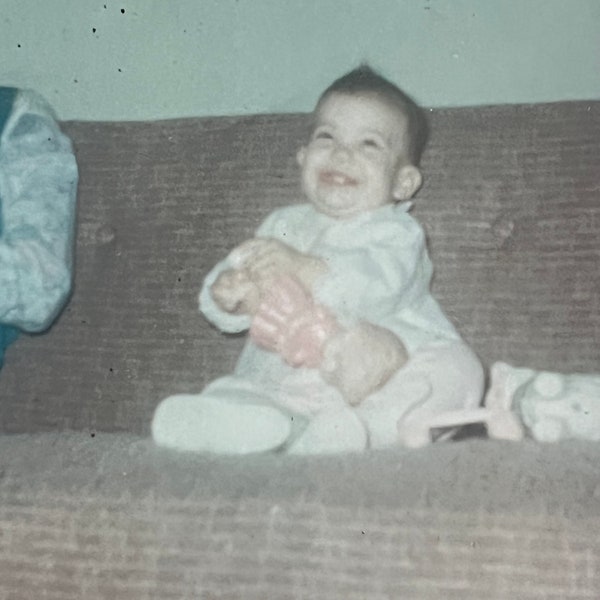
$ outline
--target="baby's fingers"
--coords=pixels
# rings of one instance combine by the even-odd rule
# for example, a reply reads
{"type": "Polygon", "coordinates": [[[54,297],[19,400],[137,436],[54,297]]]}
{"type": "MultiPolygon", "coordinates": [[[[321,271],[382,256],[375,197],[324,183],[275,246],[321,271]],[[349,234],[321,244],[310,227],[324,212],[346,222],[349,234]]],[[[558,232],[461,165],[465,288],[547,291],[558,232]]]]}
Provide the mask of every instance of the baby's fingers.
{"type": "Polygon", "coordinates": [[[252,238],[242,243],[233,250],[229,255],[229,259],[236,268],[246,267],[251,268],[264,258],[272,262],[274,260],[268,258],[276,255],[286,248],[284,244],[273,238],[252,238]]]}
{"type": "Polygon", "coordinates": [[[250,262],[254,262],[254,260],[264,252],[265,244],[266,240],[262,238],[252,238],[243,242],[231,251],[228,258],[232,266],[237,269],[248,267],[250,262]]]}

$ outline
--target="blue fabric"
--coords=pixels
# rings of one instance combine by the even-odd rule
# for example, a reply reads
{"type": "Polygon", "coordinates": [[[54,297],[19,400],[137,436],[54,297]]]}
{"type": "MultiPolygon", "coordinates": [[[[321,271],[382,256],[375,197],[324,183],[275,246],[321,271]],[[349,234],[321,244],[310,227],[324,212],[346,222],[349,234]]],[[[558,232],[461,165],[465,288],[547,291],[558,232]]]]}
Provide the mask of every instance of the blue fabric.
{"type": "MultiPolygon", "coordinates": [[[[17,91],[16,88],[0,87],[0,136],[12,108],[17,91]]],[[[2,366],[5,349],[18,337],[18,331],[16,328],[0,324],[0,367],[2,366]]],[[[2,208],[2,199],[0,196],[0,239],[2,236],[3,231],[2,208]]]]}
{"type": "Polygon", "coordinates": [[[52,109],[40,95],[30,90],[0,87],[0,210],[2,217],[0,235],[0,357],[8,344],[13,342],[18,332],[42,332],[50,327],[66,302],[71,289],[76,195],[78,176],[77,167],[70,140],[61,132],[52,109]]]}
{"type": "Polygon", "coordinates": [[[3,228],[0,240],[0,323],[11,326],[23,332],[43,332],[51,326],[66,302],[71,288],[77,178],[77,167],[70,140],[61,132],[52,110],[42,97],[29,90],[18,90],[0,142],[0,193],[2,197],[3,228]]]}
{"type": "Polygon", "coordinates": [[[13,327],[4,325],[0,325],[0,368],[3,363],[4,353],[7,347],[13,342],[17,339],[19,333],[17,329],[13,327]]]}

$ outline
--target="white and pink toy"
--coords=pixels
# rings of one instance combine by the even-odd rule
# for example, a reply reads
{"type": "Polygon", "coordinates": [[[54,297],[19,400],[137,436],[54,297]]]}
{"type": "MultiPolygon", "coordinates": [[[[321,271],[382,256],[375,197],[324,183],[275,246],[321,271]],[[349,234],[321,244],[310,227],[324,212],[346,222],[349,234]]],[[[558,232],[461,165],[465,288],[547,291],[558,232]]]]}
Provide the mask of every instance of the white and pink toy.
{"type": "Polygon", "coordinates": [[[485,425],[489,436],[496,439],[519,440],[527,436],[541,442],[555,442],[567,439],[600,441],[600,374],[566,374],[515,367],[503,362],[495,362],[490,369],[490,386],[485,396],[484,406],[479,409],[452,411],[436,415],[427,424],[430,436],[434,430],[452,429],[458,426],[479,423],[485,425]]]}

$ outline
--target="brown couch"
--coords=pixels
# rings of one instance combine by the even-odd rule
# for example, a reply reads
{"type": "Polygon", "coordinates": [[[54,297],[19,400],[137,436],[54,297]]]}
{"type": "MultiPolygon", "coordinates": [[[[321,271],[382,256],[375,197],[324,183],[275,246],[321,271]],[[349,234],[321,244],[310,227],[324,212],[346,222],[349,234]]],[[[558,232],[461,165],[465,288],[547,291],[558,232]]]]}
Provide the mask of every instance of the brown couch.
{"type": "MultiPolygon", "coordinates": [[[[232,246],[249,236],[271,209],[300,200],[295,152],[306,133],[306,114],[187,119],[137,123],[66,122],[64,128],[74,141],[80,172],[75,290],[56,325],[44,335],[23,336],[8,350],[0,384],[0,599],[287,599],[554,599],[600,599],[600,445],[569,441],[551,445],[489,441],[481,430],[468,431],[461,439],[413,451],[394,450],[347,456],[304,458],[269,455],[238,459],[178,454],[156,449],[148,437],[152,412],[163,396],[198,391],[210,380],[231,370],[244,339],[219,333],[197,312],[197,294],[202,277],[232,246]]],[[[413,213],[425,225],[436,270],[433,294],[488,367],[494,361],[568,372],[600,371],[600,101],[530,105],[451,108],[431,111],[432,138],[422,164],[426,179],[413,213]]]]}

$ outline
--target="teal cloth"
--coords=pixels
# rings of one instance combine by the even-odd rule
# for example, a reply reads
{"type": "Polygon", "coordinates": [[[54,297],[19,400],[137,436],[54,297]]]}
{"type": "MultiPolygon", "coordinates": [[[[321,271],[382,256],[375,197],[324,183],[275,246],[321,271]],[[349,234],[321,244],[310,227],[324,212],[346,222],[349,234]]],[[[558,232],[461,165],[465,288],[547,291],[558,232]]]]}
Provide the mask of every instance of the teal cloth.
{"type": "Polygon", "coordinates": [[[6,349],[13,342],[17,339],[19,333],[17,329],[13,327],[4,325],[0,325],[0,367],[2,366],[4,357],[4,353],[6,349]]]}
{"type": "MultiPolygon", "coordinates": [[[[0,87],[0,136],[12,108],[17,91],[16,88],[0,87]]],[[[5,349],[18,337],[18,330],[10,326],[0,324],[0,367],[2,366],[5,349]]],[[[2,209],[2,199],[0,196],[0,240],[2,237],[3,230],[2,209]]]]}
{"type": "Polygon", "coordinates": [[[0,357],[8,344],[13,342],[19,332],[43,332],[51,326],[66,303],[71,288],[76,194],[78,176],[77,167],[70,140],[61,132],[52,109],[42,97],[33,91],[0,87],[0,108],[4,123],[0,131],[0,212],[2,216],[0,237],[0,357]]]}

